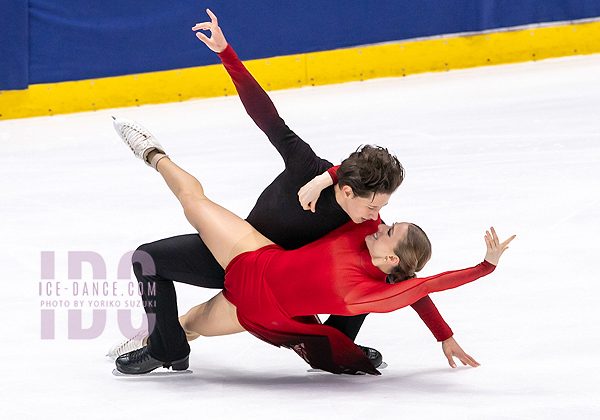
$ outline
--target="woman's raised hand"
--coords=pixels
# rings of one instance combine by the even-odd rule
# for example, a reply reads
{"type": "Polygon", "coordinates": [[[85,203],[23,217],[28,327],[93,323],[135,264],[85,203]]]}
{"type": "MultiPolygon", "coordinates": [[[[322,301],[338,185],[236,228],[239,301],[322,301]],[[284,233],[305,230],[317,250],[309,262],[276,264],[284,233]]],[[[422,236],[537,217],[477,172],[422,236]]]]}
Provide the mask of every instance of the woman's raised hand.
{"type": "Polygon", "coordinates": [[[220,54],[227,46],[227,42],[218,24],[217,16],[208,8],[206,11],[212,21],[208,22],[197,23],[191,30],[197,31],[206,30],[211,32],[211,38],[207,37],[203,32],[196,32],[196,36],[203,42],[213,51],[220,54]]]}
{"type": "Polygon", "coordinates": [[[500,257],[507,248],[508,250],[508,245],[516,236],[515,234],[506,240],[504,242],[500,243],[497,235],[495,229],[491,227],[490,231],[486,231],[485,240],[487,248],[487,252],[485,258],[486,261],[494,265],[498,265],[500,257]]]}

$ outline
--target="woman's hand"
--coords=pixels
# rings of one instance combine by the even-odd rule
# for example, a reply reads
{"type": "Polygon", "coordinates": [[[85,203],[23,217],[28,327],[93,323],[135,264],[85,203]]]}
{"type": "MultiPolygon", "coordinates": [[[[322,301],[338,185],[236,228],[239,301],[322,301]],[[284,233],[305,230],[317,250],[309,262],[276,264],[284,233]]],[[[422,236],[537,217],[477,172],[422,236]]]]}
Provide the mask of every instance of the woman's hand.
{"type": "Polygon", "coordinates": [[[209,9],[205,9],[211,20],[211,22],[204,22],[196,24],[192,29],[193,31],[206,30],[211,32],[211,36],[209,39],[203,32],[196,32],[196,36],[203,42],[213,51],[220,54],[227,46],[227,42],[218,24],[217,16],[209,9]]]}
{"type": "Polygon", "coordinates": [[[316,203],[323,189],[327,188],[329,186],[333,185],[333,181],[329,173],[325,172],[324,173],[315,177],[301,188],[298,193],[299,200],[301,205],[304,210],[311,210],[314,214],[316,210],[316,203]]]}
{"type": "Polygon", "coordinates": [[[458,358],[465,366],[470,365],[468,366],[477,367],[481,365],[476,361],[463,350],[458,344],[452,336],[446,340],[442,342],[442,346],[443,352],[447,359],[449,364],[453,368],[458,367],[454,361],[454,357],[458,358]]]}
{"type": "Polygon", "coordinates": [[[508,250],[508,245],[517,235],[513,235],[505,241],[499,244],[499,240],[494,228],[491,227],[490,231],[486,231],[485,240],[487,248],[487,252],[485,257],[485,261],[497,266],[499,261],[500,257],[507,248],[508,250]]]}

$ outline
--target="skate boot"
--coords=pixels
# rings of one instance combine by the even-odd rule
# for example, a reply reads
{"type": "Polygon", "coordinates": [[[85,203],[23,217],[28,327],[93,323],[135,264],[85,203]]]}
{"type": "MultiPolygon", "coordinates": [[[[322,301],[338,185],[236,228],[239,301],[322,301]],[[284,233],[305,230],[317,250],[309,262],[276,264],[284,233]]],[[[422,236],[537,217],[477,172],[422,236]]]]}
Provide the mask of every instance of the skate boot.
{"type": "Polygon", "coordinates": [[[377,350],[369,347],[361,346],[357,346],[362,350],[369,359],[375,368],[379,368],[382,365],[383,361],[382,354],[377,350]]]}
{"type": "Polygon", "coordinates": [[[160,367],[171,368],[175,371],[179,371],[186,370],[189,366],[189,356],[173,362],[171,363],[167,363],[156,359],[151,356],[148,351],[148,347],[144,345],[144,347],[122,355],[117,358],[115,362],[118,371],[124,374],[143,374],[148,373],[160,367]]]}
{"type": "Polygon", "coordinates": [[[143,340],[148,336],[148,332],[144,330],[137,333],[131,338],[125,338],[114,345],[109,349],[106,356],[111,358],[113,360],[124,354],[138,349],[144,347],[143,340]]]}
{"type": "Polygon", "coordinates": [[[133,152],[135,156],[143,160],[146,164],[155,168],[159,159],[166,156],[162,146],[154,136],[145,128],[133,120],[123,119],[113,117],[113,126],[121,138],[130,148],[133,152]],[[157,151],[151,161],[148,159],[149,155],[153,150],[157,151]]]}

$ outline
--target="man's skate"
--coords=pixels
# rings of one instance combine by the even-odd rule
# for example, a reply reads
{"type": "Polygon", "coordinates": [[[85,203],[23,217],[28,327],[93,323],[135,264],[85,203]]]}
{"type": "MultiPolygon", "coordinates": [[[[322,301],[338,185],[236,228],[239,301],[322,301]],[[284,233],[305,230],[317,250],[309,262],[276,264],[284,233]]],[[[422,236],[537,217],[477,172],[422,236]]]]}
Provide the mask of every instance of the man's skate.
{"type": "Polygon", "coordinates": [[[189,355],[183,358],[172,362],[164,362],[154,358],[149,354],[148,347],[144,347],[122,355],[115,360],[116,368],[112,373],[116,376],[143,375],[153,373],[153,375],[160,374],[191,373],[192,371],[188,370],[189,364],[189,355]],[[159,367],[169,368],[173,371],[164,371],[152,372],[159,367]]]}

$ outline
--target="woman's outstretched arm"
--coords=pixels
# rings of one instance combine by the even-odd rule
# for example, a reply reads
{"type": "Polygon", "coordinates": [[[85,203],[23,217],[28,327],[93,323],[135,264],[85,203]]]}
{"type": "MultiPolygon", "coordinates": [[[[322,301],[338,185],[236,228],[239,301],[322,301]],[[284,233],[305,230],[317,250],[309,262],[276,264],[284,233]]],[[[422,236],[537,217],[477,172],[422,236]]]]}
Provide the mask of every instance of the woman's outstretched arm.
{"type": "Polygon", "coordinates": [[[509,243],[514,239],[515,234],[501,244],[493,227],[485,234],[485,239],[487,251],[483,262],[471,268],[446,272],[432,276],[407,280],[394,284],[377,284],[375,288],[373,284],[366,284],[363,293],[355,293],[361,297],[347,307],[354,313],[375,312],[390,312],[412,304],[428,294],[454,288],[476,280],[491,273],[496,267],[501,256],[508,247],[509,243]]]}

